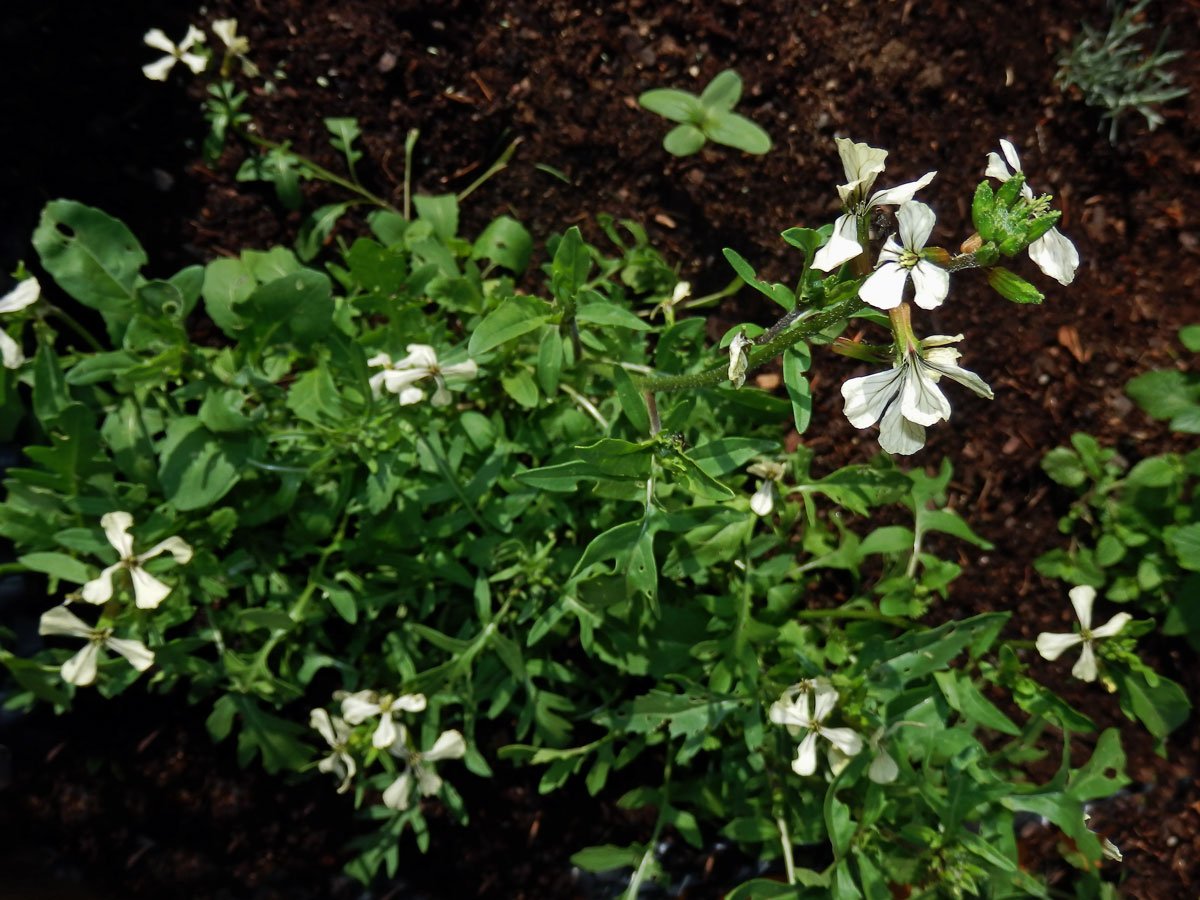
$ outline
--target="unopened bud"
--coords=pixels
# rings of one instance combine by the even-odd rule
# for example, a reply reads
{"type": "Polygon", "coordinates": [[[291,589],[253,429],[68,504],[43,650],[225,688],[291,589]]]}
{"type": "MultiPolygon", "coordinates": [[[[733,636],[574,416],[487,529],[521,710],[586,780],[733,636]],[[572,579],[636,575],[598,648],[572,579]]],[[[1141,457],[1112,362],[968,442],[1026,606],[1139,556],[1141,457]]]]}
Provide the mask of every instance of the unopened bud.
{"type": "Polygon", "coordinates": [[[973,253],[977,251],[983,244],[982,236],[977,231],[960,244],[960,252],[964,254],[973,253]]]}

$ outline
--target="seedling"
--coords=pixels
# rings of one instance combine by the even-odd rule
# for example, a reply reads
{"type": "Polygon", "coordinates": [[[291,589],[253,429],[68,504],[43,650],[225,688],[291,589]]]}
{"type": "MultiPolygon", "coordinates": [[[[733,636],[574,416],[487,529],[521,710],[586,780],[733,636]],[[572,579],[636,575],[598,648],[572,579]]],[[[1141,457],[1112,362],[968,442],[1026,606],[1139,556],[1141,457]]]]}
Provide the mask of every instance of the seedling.
{"type": "Polygon", "coordinates": [[[639,98],[640,106],[680,124],[665,136],[662,146],[673,155],[682,157],[696,153],[709,140],[756,155],[766,154],[772,147],[770,138],[764,130],[748,119],[731,111],[741,96],[742,80],[734,70],[725,70],[716,76],[699,96],[677,89],[656,89],[645,92],[639,98]]]}

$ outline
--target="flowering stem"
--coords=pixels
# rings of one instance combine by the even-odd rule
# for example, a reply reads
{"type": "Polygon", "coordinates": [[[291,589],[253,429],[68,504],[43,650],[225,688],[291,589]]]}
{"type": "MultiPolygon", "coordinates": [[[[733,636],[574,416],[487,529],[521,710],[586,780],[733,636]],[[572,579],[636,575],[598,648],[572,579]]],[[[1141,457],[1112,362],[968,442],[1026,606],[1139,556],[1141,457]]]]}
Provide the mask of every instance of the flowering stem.
{"type": "Polygon", "coordinates": [[[645,876],[646,870],[652,857],[668,813],[671,809],[668,792],[671,774],[673,756],[668,745],[664,770],[662,794],[655,825],[640,862],[630,881],[628,888],[623,896],[623,900],[636,900],[640,889],[640,885],[645,876]]]}
{"type": "Polygon", "coordinates": [[[795,885],[795,869],[793,857],[791,840],[786,821],[781,815],[776,817],[776,824],[780,834],[781,845],[784,858],[787,881],[787,885],[795,885]]]}
{"type": "MultiPolygon", "coordinates": [[[[795,327],[773,337],[750,354],[748,370],[760,366],[800,341],[824,330],[834,324],[851,316],[865,305],[855,294],[826,311],[815,314],[803,320],[795,327]]],[[[662,392],[710,387],[714,387],[728,380],[728,367],[723,364],[706,371],[682,375],[668,375],[635,379],[635,385],[641,392],[662,392]]]]}

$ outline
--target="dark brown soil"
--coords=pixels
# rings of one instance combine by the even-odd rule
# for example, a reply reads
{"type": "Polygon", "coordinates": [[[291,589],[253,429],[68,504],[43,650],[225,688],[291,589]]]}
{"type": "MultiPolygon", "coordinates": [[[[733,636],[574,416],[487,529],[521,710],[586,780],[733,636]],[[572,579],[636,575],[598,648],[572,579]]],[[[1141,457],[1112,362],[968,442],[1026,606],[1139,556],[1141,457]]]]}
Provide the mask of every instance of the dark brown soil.
{"type": "MultiPolygon", "coordinates": [[[[1095,111],[1053,87],[1056,59],[1081,22],[1107,21],[1100,2],[795,2],[789,0],[575,3],[564,0],[409,2],[401,0],[219,0],[209,17],[236,16],[265,72],[283,69],[273,94],[253,86],[247,106],[264,134],[337,169],[320,117],[357,116],[366,135],[361,175],[373,191],[398,201],[406,131],[420,127],[414,185],[428,194],[463,189],[515,138],[523,139],[513,164],[464,203],[463,231],[469,235],[500,212],[517,216],[540,238],[575,223],[599,243],[598,212],[639,220],[699,295],[723,286],[732,276],[719,251],[733,246],[773,281],[794,278],[795,258],[777,234],[793,224],[819,225],[835,215],[841,173],[832,139],[839,134],[890,149],[888,184],[940,170],[922,197],[940,214],[934,240],[954,246],[969,233],[969,196],[1000,136],[1015,141],[1035,189],[1054,192],[1083,261],[1075,285],[1061,289],[1023,261],[1016,267],[1048,294],[1042,307],[1014,307],[968,277],[959,277],[945,307],[920,319],[919,331],[966,334],[964,362],[997,390],[992,403],[958,391],[953,421],[934,429],[915,466],[954,461],[953,503],[997,549],[970,566],[937,617],[1011,608],[1014,637],[1068,625],[1064,588],[1033,573],[1032,558],[1063,541],[1055,525],[1070,498],[1040,474],[1039,459],[1076,430],[1088,431],[1129,459],[1194,446],[1147,419],[1124,397],[1123,385],[1142,370],[1177,365],[1176,328],[1200,320],[1200,4],[1193,0],[1152,5],[1152,16],[1173,28],[1168,46],[1187,51],[1172,68],[1193,93],[1166,108],[1167,125],[1150,134],[1136,117],[1125,120],[1118,144],[1109,146],[1095,111]],[[658,85],[698,89],[727,66],[738,70],[747,86],[740,108],[774,136],[775,150],[760,158],[713,146],[681,161],[661,150],[666,123],[636,107],[637,94],[658,85]],[[569,185],[538,168],[540,163],[567,174],[569,185]]],[[[208,747],[198,715],[150,703],[149,718],[127,709],[119,731],[106,727],[108,705],[58,723],[38,717],[41,739],[15,748],[16,784],[0,795],[0,823],[26,837],[121,896],[353,897],[335,873],[349,814],[333,793],[238,771],[227,748],[208,747]],[[179,827],[166,828],[159,817],[168,802],[179,827]]],[[[211,172],[197,160],[199,91],[179,75],[167,86],[143,81],[140,34],[151,25],[182,35],[188,19],[147,0],[114,17],[109,4],[34,3],[0,23],[0,64],[11,67],[0,116],[24,140],[2,142],[0,174],[8,189],[1,258],[18,258],[44,199],[69,195],[122,217],[147,244],[157,271],[293,238],[300,216],[283,212],[263,186],[235,183],[236,147],[211,172]]],[[[470,794],[474,827],[467,833],[439,827],[430,855],[407,854],[393,897],[580,897],[565,857],[585,844],[645,838],[651,825],[582,795],[537,797],[533,773],[507,772],[470,794]]],[[[1119,797],[1093,814],[1125,853],[1122,891],[1137,900],[1195,897],[1200,883],[1200,731],[1194,717],[1172,736],[1166,760],[1100,689],[1063,679],[1062,695],[1122,731],[1131,776],[1145,789],[1119,797]]],[[[813,427],[805,437],[826,470],[875,453],[873,435],[851,429],[840,412],[839,383],[860,371],[843,358],[821,360],[813,427]]],[[[1195,657],[1181,645],[1149,637],[1142,646],[1153,665],[1200,697],[1195,657]]],[[[1023,834],[1029,866],[1067,887],[1073,870],[1060,863],[1053,831],[1033,825],[1023,834]]],[[[700,857],[690,898],[718,896],[734,862],[700,857]]],[[[720,312],[729,321],[770,316],[745,290],[720,312]]],[[[1053,684],[1063,667],[1042,666],[1037,674],[1053,684]]],[[[334,194],[316,188],[313,204],[334,194]]]]}

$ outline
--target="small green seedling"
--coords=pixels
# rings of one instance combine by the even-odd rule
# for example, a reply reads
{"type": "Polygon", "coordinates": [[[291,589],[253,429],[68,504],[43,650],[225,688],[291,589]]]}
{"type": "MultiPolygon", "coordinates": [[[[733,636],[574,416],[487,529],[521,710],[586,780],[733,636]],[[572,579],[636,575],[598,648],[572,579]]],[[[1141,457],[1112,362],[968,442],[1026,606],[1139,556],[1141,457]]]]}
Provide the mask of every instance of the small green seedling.
{"type": "Polygon", "coordinates": [[[709,140],[753,154],[766,154],[772,147],[770,138],[764,130],[745,117],[732,112],[742,93],[742,80],[734,70],[724,70],[712,80],[699,97],[679,89],[656,89],[645,92],[639,98],[640,106],[680,124],[664,137],[663,146],[670,154],[682,157],[695,153],[709,140]]]}

